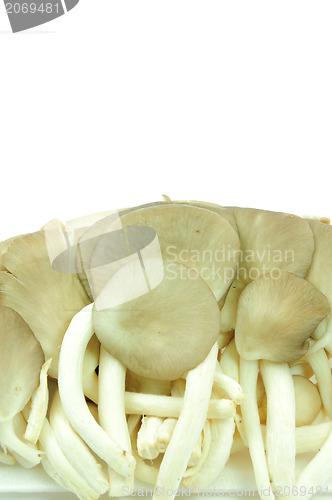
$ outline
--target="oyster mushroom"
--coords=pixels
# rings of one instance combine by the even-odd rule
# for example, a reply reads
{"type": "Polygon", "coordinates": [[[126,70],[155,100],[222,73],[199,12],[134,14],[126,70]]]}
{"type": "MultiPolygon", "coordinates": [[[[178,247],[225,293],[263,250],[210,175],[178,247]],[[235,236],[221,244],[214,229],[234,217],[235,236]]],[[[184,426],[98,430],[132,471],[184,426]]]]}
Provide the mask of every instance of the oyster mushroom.
{"type": "MultiPolygon", "coordinates": [[[[225,295],[233,279],[238,257],[239,245],[239,239],[237,233],[226,219],[215,213],[205,209],[188,205],[174,203],[151,206],[120,214],[120,221],[126,233],[127,247],[127,255],[140,251],[144,260],[144,249],[141,250],[141,245],[146,238],[146,228],[152,228],[158,236],[151,257],[161,256],[170,266],[174,263],[179,263],[194,269],[206,282],[211,289],[218,301],[225,295]],[[145,232],[140,230],[145,227],[145,232]]],[[[110,236],[114,238],[115,234],[109,232],[100,236],[96,244],[96,248],[88,265],[92,268],[107,254],[112,243],[110,236]]],[[[115,221],[116,228],[119,222],[115,221]]]]}
{"type": "Polygon", "coordinates": [[[247,438],[255,472],[257,483],[267,488],[269,481],[265,460],[263,440],[261,434],[256,395],[256,389],[258,370],[258,360],[261,360],[261,370],[268,400],[266,446],[268,465],[273,484],[280,486],[295,484],[294,474],[296,446],[295,441],[295,398],[293,380],[287,363],[296,360],[306,351],[308,338],[329,312],[329,306],[325,296],[305,280],[290,273],[281,271],[261,276],[245,288],[239,299],[235,335],[235,341],[240,357],[240,382],[246,396],[242,409],[247,438]]]}
{"type": "Polygon", "coordinates": [[[314,247],[314,238],[308,222],[301,218],[291,214],[246,208],[232,207],[240,238],[241,252],[236,277],[233,282],[226,297],[224,306],[221,312],[221,331],[228,331],[235,328],[237,305],[240,294],[247,284],[264,274],[277,270],[289,272],[303,278],[306,274],[311,263],[314,247]]]}
{"type": "Polygon", "coordinates": [[[239,299],[235,338],[236,346],[240,356],[248,360],[266,359],[271,361],[291,363],[303,356],[308,348],[307,340],[315,330],[319,323],[328,315],[330,310],[328,302],[325,296],[306,280],[287,272],[277,271],[261,277],[249,284],[242,293],[239,299]]]}
{"type": "Polygon", "coordinates": [[[90,302],[77,275],[69,273],[57,272],[52,268],[47,250],[44,232],[40,231],[15,238],[9,245],[6,252],[2,256],[1,260],[0,285],[0,304],[12,308],[23,318],[30,327],[45,353],[45,359],[54,358],[49,370],[50,377],[57,377],[57,370],[59,355],[59,350],[65,332],[73,316],[90,302]]]}
{"type": "Polygon", "coordinates": [[[315,244],[315,252],[313,256],[312,262],[307,274],[306,279],[325,295],[330,305],[330,312],[323,323],[315,330],[312,336],[316,341],[310,349],[306,358],[314,371],[316,376],[323,404],[330,418],[332,418],[332,380],[331,371],[325,350],[332,356],[332,285],[331,281],[332,265],[332,227],[324,223],[314,220],[308,220],[314,236],[315,244]]]}
{"type": "Polygon", "coordinates": [[[217,204],[206,202],[191,200],[187,202],[181,202],[184,203],[191,203],[189,204],[197,207],[206,209],[216,213],[220,215],[228,221],[235,231],[236,232],[238,232],[234,214],[232,207],[225,207],[217,204]]]}
{"type": "MultiPolygon", "coordinates": [[[[330,313],[326,319],[326,329],[331,330],[332,310],[332,282],[331,278],[332,268],[332,226],[326,224],[315,220],[308,219],[308,223],[310,226],[313,233],[315,245],[315,250],[312,261],[307,273],[306,278],[312,284],[322,293],[326,296],[330,306],[330,313]]],[[[313,336],[316,340],[318,337],[317,332],[314,332],[313,336]]],[[[332,352],[332,347],[328,344],[330,355],[332,352]]],[[[329,335],[329,340],[332,336],[332,335],[329,335]]]]}
{"type": "Polygon", "coordinates": [[[3,448],[11,450],[17,460],[25,467],[33,467],[40,462],[39,450],[34,446],[18,438],[15,431],[13,418],[21,412],[32,396],[39,383],[39,374],[44,361],[43,351],[29,327],[16,312],[0,305],[0,377],[1,381],[0,388],[0,443],[3,448]]]}
{"type": "MultiPolygon", "coordinates": [[[[98,302],[95,302],[93,310],[93,322],[96,334],[103,347],[133,372],[144,377],[157,379],[172,380],[179,378],[183,373],[195,367],[205,358],[218,337],[220,320],[220,311],[216,300],[207,284],[197,275],[192,278],[188,267],[176,263],[170,272],[164,262],[164,277],[158,286],[137,298],[116,306],[98,310],[98,302]]],[[[122,286],[135,281],[135,266],[129,264],[120,269],[116,277],[117,286],[111,287],[121,291],[122,286]]],[[[107,304],[109,292],[106,286],[98,299],[107,304]]],[[[149,259],[150,269],[160,264],[154,259],[149,259]]]]}

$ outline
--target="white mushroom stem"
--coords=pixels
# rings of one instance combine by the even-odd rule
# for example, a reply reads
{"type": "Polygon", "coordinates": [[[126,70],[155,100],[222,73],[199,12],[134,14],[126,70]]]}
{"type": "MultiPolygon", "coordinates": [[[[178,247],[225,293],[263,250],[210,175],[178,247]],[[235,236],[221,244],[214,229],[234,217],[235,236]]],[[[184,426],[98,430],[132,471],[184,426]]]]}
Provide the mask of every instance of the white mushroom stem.
{"type": "MultiPolygon", "coordinates": [[[[209,441],[208,434],[211,435],[210,428],[209,424],[205,423],[204,430],[206,427],[206,432],[202,431],[190,457],[187,467],[187,471],[184,473],[184,478],[189,467],[191,471],[194,471],[194,467],[198,467],[200,463],[204,458],[202,455],[202,443],[203,439],[202,434],[204,434],[205,454],[207,454],[208,446],[209,446],[208,441],[209,441]]],[[[187,374],[183,374],[183,378],[173,381],[171,387],[171,395],[175,397],[179,397],[183,398],[185,393],[186,384],[186,380],[187,374]]]]}
{"type": "Polygon", "coordinates": [[[50,422],[57,441],[62,451],[71,464],[76,470],[100,496],[107,491],[109,486],[105,475],[100,465],[84,442],[72,428],[63,410],[58,390],[56,391],[53,398],[50,414],[50,422]]]}
{"type": "Polygon", "coordinates": [[[28,418],[26,430],[24,436],[25,439],[35,444],[36,444],[39,438],[48,407],[49,398],[48,383],[47,384],[48,376],[48,371],[50,366],[52,362],[52,357],[49,360],[45,362],[41,369],[40,376],[40,385],[36,390],[32,397],[30,413],[28,418]]]}
{"type": "Polygon", "coordinates": [[[59,474],[54,468],[51,464],[46,455],[45,454],[42,458],[41,463],[42,466],[47,475],[49,475],[56,483],[60,485],[63,489],[71,491],[76,495],[76,491],[71,485],[66,478],[60,476],[59,474]]]}
{"type": "Polygon", "coordinates": [[[330,419],[332,419],[332,382],[331,369],[329,365],[329,361],[324,349],[320,350],[307,356],[307,360],[309,363],[316,377],[319,390],[322,401],[326,412],[330,419]]]}
{"type": "Polygon", "coordinates": [[[253,466],[258,492],[263,500],[267,498],[274,499],[274,496],[271,490],[270,483],[265,453],[263,437],[261,431],[256,392],[258,372],[258,361],[248,361],[241,357],[240,360],[240,382],[245,394],[245,399],[241,406],[243,421],[250,454],[253,466]],[[263,495],[263,491],[269,493],[263,495]]]}
{"type": "Polygon", "coordinates": [[[0,444],[4,449],[8,448],[13,454],[18,462],[25,468],[31,468],[35,466],[40,463],[40,452],[33,443],[25,442],[18,437],[15,431],[13,419],[9,419],[0,421],[0,444]]]}
{"type": "Polygon", "coordinates": [[[83,374],[82,379],[83,389],[84,395],[97,404],[98,400],[98,377],[95,369],[99,366],[100,352],[100,344],[95,335],[93,335],[86,348],[83,361],[83,374]]]}
{"type": "Polygon", "coordinates": [[[267,398],[266,450],[267,462],[273,486],[279,486],[284,489],[287,486],[292,487],[295,481],[295,457],[296,453],[295,434],[295,396],[293,380],[287,363],[275,363],[272,361],[261,361],[260,366],[267,398]]]}
{"type": "Polygon", "coordinates": [[[213,420],[211,423],[211,444],[208,455],[197,473],[185,480],[186,486],[193,486],[197,488],[207,488],[218,477],[224,468],[229,458],[232,446],[235,427],[234,417],[229,419],[219,420],[213,420]]]}
{"type": "MultiPolygon", "coordinates": [[[[127,415],[153,415],[157,417],[172,418],[178,418],[183,404],[183,397],[178,397],[130,392],[125,391],[125,411],[127,415]]],[[[234,402],[228,399],[218,399],[209,401],[208,412],[208,418],[213,419],[234,417],[236,404],[234,402]]],[[[94,388],[90,393],[85,391],[86,396],[98,405],[98,395],[93,381],[94,388]]],[[[96,375],[96,380],[98,383],[98,378],[96,375]]]]}
{"type": "Polygon", "coordinates": [[[244,400],[244,392],[242,388],[237,381],[227,375],[223,374],[220,369],[220,373],[217,369],[214,378],[214,388],[217,388],[227,394],[227,396],[237,404],[241,404],[244,400]]]}
{"type": "MultiPolygon", "coordinates": [[[[143,416],[140,429],[139,429],[137,437],[137,447],[139,455],[144,459],[155,460],[161,451],[158,441],[158,431],[165,419],[159,416],[155,416],[150,411],[149,414],[143,416]]],[[[167,396],[170,394],[171,382],[169,381],[149,379],[142,377],[137,377],[139,384],[139,390],[146,394],[154,394],[167,396]]]]}
{"type": "MultiPolygon", "coordinates": [[[[203,430],[204,434],[202,458],[196,468],[187,470],[185,474],[191,476],[183,482],[188,486],[207,487],[220,474],[229,458],[232,445],[235,426],[234,418],[219,420],[207,420],[203,430]],[[210,443],[208,447],[205,446],[206,440],[206,429],[208,423],[210,438],[210,443]]],[[[217,361],[212,394],[212,398],[216,397],[216,392],[226,393],[233,396],[239,402],[244,400],[244,395],[242,389],[238,383],[229,377],[223,374],[218,362],[217,361]]]]}
{"type": "Polygon", "coordinates": [[[61,483],[76,494],[81,500],[96,500],[99,498],[100,494],[90,486],[84,477],[80,475],[68,460],[61,449],[56,438],[51,426],[46,418],[43,425],[42,431],[40,435],[40,444],[42,449],[46,454],[46,464],[45,470],[49,469],[55,472],[61,479],[61,483]],[[47,466],[48,462],[50,464],[51,468],[47,466]]]}
{"type": "Polygon", "coordinates": [[[184,480],[183,482],[185,486],[188,486],[188,481],[190,481],[190,477],[198,473],[206,459],[208,455],[211,446],[212,438],[211,425],[211,421],[207,419],[205,423],[199,439],[192,453],[186,470],[183,476],[184,480]],[[200,449],[200,456],[196,457],[194,453],[199,443],[200,449]]]}
{"type": "MultiPolygon", "coordinates": [[[[184,399],[180,397],[166,396],[125,392],[125,404],[126,414],[151,415],[162,417],[171,417],[175,418],[179,417],[181,411],[184,404],[184,399]]],[[[235,415],[235,403],[228,399],[222,399],[220,400],[211,400],[208,404],[208,411],[207,418],[227,418],[235,415]]]]}
{"type": "Polygon", "coordinates": [[[302,471],[296,481],[296,485],[301,493],[301,487],[304,494],[300,497],[305,500],[309,500],[315,493],[322,494],[324,488],[326,487],[332,476],[332,432],[331,432],[321,449],[307,466],[302,471]]]}
{"type": "MultiPolygon", "coordinates": [[[[208,407],[211,394],[216,361],[218,353],[218,346],[216,342],[207,357],[195,368],[188,372],[182,410],[161,464],[156,484],[161,490],[163,494],[165,490],[171,490],[174,494],[168,496],[169,500],[173,500],[184,473],[186,469],[192,452],[196,444],[205,422],[207,415],[208,407]]],[[[154,494],[153,500],[157,499],[159,495],[154,494]]]]}
{"type": "MultiPolygon", "coordinates": [[[[131,445],[125,411],[124,396],[125,390],[126,368],[122,363],[112,356],[101,346],[100,351],[99,376],[99,401],[98,408],[99,420],[101,427],[105,430],[112,440],[116,441],[127,452],[131,455],[131,445]]],[[[123,486],[134,487],[134,470],[126,477],[117,473],[112,467],[109,467],[110,496],[123,496],[123,486]]]]}
{"type": "MultiPolygon", "coordinates": [[[[207,447],[207,445],[206,432],[203,431],[199,436],[198,440],[191,454],[187,467],[187,472],[189,467],[192,470],[197,467],[198,467],[201,462],[205,460],[204,450],[207,449],[210,444],[209,442],[207,447]],[[204,432],[204,440],[202,435],[204,432]],[[203,448],[204,445],[204,449],[203,448]]],[[[210,427],[207,420],[205,424],[209,429],[210,427]]],[[[206,456],[208,454],[207,453],[208,449],[206,452],[206,456]]],[[[186,474],[187,473],[184,473],[184,478],[186,474]]],[[[211,430],[210,433],[211,435],[211,430]]]]}
{"type": "MultiPolygon", "coordinates": [[[[170,441],[178,419],[172,418],[166,418],[158,429],[157,434],[157,442],[156,442],[159,453],[164,453],[170,441]]],[[[202,452],[203,438],[201,433],[194,449],[190,457],[188,464],[188,468],[192,468],[197,466],[200,462],[202,458],[202,452]]],[[[203,444],[206,445],[206,438],[203,444]]],[[[186,474],[185,472],[184,476],[185,478],[186,474]]],[[[204,434],[205,438],[206,434],[204,434]]]]}
{"type": "MultiPolygon", "coordinates": [[[[303,453],[316,452],[321,448],[332,430],[332,421],[324,422],[315,425],[308,425],[295,428],[296,450],[297,454],[303,453]]],[[[240,433],[236,432],[234,438],[231,453],[236,453],[247,448],[245,435],[244,440],[240,433]]],[[[261,424],[261,431],[263,436],[264,444],[266,437],[266,426],[261,424]]]]}
{"type": "Polygon", "coordinates": [[[158,429],[157,434],[157,446],[160,453],[164,453],[167,447],[172,435],[175,428],[177,422],[177,418],[166,418],[158,429]]]}
{"type": "Polygon", "coordinates": [[[97,372],[91,372],[85,375],[84,374],[83,372],[83,380],[82,382],[84,395],[96,404],[98,404],[98,397],[99,399],[98,391],[99,393],[98,386],[98,377],[96,373],[97,372]]]}
{"type": "Polygon", "coordinates": [[[105,432],[97,423],[91,414],[88,407],[83,393],[82,380],[83,359],[87,345],[93,334],[92,317],[91,313],[93,304],[89,304],[74,316],[65,334],[60,352],[58,381],[61,400],[65,413],[72,426],[94,452],[120,474],[127,477],[132,475],[135,465],[135,461],[131,454],[126,451],[105,432]]]}
{"type": "Polygon", "coordinates": [[[235,343],[235,339],[233,339],[227,346],[221,355],[220,361],[219,363],[223,373],[228,376],[235,381],[239,382],[239,355],[237,351],[235,343]]]}
{"type": "Polygon", "coordinates": [[[301,453],[317,451],[321,448],[332,430],[332,422],[330,421],[314,425],[302,426],[295,429],[296,445],[296,452],[301,453]]]}
{"type": "MultiPolygon", "coordinates": [[[[137,452],[137,433],[138,427],[140,423],[141,418],[137,415],[130,415],[128,418],[128,427],[131,438],[133,453],[136,460],[135,478],[146,483],[155,485],[158,474],[158,468],[149,465],[144,462],[137,452]]],[[[124,489],[123,494],[129,492],[124,489]]]]}
{"type": "Polygon", "coordinates": [[[137,449],[140,456],[144,459],[154,460],[159,455],[158,438],[158,430],[163,422],[163,418],[151,416],[143,416],[141,426],[138,432],[137,437],[137,449]]]}
{"type": "Polygon", "coordinates": [[[2,463],[6,465],[14,465],[16,462],[14,457],[6,453],[0,452],[0,463],[2,463]]]}
{"type": "Polygon", "coordinates": [[[295,395],[293,379],[287,363],[278,363],[264,360],[260,362],[261,372],[267,396],[267,414],[266,437],[266,452],[268,467],[273,486],[277,486],[283,489],[287,486],[291,488],[295,482],[295,457],[296,453],[295,430],[295,395]]]}

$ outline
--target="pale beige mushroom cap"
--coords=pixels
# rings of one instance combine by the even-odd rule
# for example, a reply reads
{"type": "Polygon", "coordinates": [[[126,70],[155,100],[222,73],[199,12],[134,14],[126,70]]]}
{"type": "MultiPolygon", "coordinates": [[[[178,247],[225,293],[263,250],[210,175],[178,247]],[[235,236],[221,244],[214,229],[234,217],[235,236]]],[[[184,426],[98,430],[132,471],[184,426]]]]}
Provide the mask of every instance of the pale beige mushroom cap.
{"type": "Polygon", "coordinates": [[[239,298],[235,334],[236,347],[240,355],[249,360],[264,359],[277,362],[292,362],[304,355],[307,349],[306,341],[329,312],[328,299],[306,280],[287,272],[280,271],[273,274],[265,275],[250,283],[243,291],[239,298]]]}
{"type": "MultiPolygon", "coordinates": [[[[313,256],[311,265],[306,276],[306,279],[325,295],[329,303],[332,312],[332,226],[325,223],[314,220],[308,219],[308,222],[313,232],[315,244],[315,251],[313,256]]],[[[328,319],[331,320],[331,312],[328,319]]]]}
{"type": "Polygon", "coordinates": [[[30,399],[39,382],[40,369],[44,362],[44,355],[40,345],[29,327],[19,315],[14,311],[6,307],[0,306],[0,416],[0,420],[8,419],[13,417],[23,409],[30,399]]]}
{"type": "MultiPolygon", "coordinates": [[[[201,202],[184,202],[162,201],[122,210],[119,210],[120,220],[115,220],[111,217],[105,217],[86,230],[79,242],[81,259],[77,266],[85,270],[79,276],[89,297],[94,300],[100,287],[100,278],[103,282],[108,277],[103,275],[104,271],[109,272],[106,265],[134,254],[142,243],[141,254],[152,256],[151,248],[143,250],[144,244],[144,228],[154,229],[157,234],[158,243],[161,247],[162,257],[166,260],[179,262],[198,270],[203,278],[207,282],[222,305],[228,289],[234,276],[239,252],[239,240],[234,216],[231,211],[219,206],[201,202]]],[[[157,251],[156,244],[153,251],[157,251]]]]}
{"type": "Polygon", "coordinates": [[[231,287],[226,297],[225,303],[221,313],[221,328],[223,332],[234,328],[236,319],[237,302],[242,291],[246,285],[264,273],[268,273],[276,269],[289,272],[304,278],[311,263],[314,250],[314,238],[307,220],[297,216],[285,213],[247,208],[232,207],[239,233],[241,249],[238,274],[231,287]]]}
{"type": "MultiPolygon", "coordinates": [[[[189,268],[180,264],[174,264],[170,272],[164,262],[165,275],[159,285],[138,298],[104,310],[93,309],[93,322],[96,334],[104,348],[133,372],[148,378],[171,380],[179,378],[183,373],[199,364],[207,355],[218,337],[220,324],[220,313],[218,304],[209,287],[198,275],[194,279],[189,268]]],[[[118,282],[128,283],[131,273],[135,272],[129,264],[119,271],[118,282]]],[[[154,263],[147,263],[151,268],[154,263]]],[[[107,293],[107,287],[102,293],[107,293]]]]}
{"type": "Polygon", "coordinates": [[[230,224],[233,228],[236,233],[237,231],[237,227],[232,207],[225,207],[218,204],[201,201],[193,200],[189,200],[187,201],[176,201],[176,203],[185,204],[189,204],[198,207],[206,209],[216,213],[226,219],[230,224]]]}
{"type": "Polygon", "coordinates": [[[30,327],[42,347],[46,359],[53,358],[53,362],[50,369],[50,375],[56,378],[59,353],[63,337],[73,316],[90,302],[77,275],[55,271],[52,267],[49,259],[44,232],[40,231],[15,238],[10,244],[1,259],[1,266],[4,270],[0,272],[0,304],[11,308],[21,315],[24,320],[30,327]]]}
{"type": "Polygon", "coordinates": [[[239,244],[239,238],[237,233],[226,219],[213,211],[191,205],[173,203],[148,207],[122,215],[121,220],[123,227],[134,226],[145,226],[153,228],[157,234],[163,260],[170,262],[175,261],[197,270],[212,290],[217,300],[221,299],[227,291],[233,279],[238,258],[239,244]]]}

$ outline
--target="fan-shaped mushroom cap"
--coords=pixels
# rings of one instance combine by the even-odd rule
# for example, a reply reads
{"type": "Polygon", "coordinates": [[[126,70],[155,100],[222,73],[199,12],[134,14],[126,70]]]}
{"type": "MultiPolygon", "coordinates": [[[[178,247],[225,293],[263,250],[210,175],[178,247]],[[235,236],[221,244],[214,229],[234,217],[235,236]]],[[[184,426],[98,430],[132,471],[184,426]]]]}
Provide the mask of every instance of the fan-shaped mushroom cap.
{"type": "Polygon", "coordinates": [[[0,304],[11,308],[18,312],[30,327],[42,347],[46,359],[53,358],[53,362],[50,369],[50,376],[57,376],[57,368],[59,352],[63,337],[73,316],[90,302],[78,277],[74,274],[57,272],[51,266],[47,250],[44,232],[40,231],[15,238],[1,258],[1,266],[5,271],[0,272],[0,304]]]}
{"type": "Polygon", "coordinates": [[[199,208],[207,209],[220,215],[227,220],[237,233],[237,228],[234,215],[231,207],[225,207],[218,204],[208,202],[193,200],[172,200],[168,199],[163,201],[154,202],[130,208],[122,209],[118,211],[124,215],[131,212],[156,206],[165,205],[186,205],[195,206],[199,208]]]}
{"type": "Polygon", "coordinates": [[[311,262],[314,249],[314,242],[313,235],[307,220],[291,214],[246,208],[232,207],[240,238],[241,250],[238,273],[226,297],[225,303],[221,313],[221,331],[228,331],[235,327],[237,303],[240,295],[246,285],[263,274],[278,269],[292,273],[303,278],[306,274],[311,262]]]}
{"type": "Polygon", "coordinates": [[[1,264],[1,257],[7,250],[12,242],[13,241],[20,236],[15,236],[13,237],[8,239],[0,242],[0,270],[4,270],[3,266],[1,264]]]}
{"type": "Polygon", "coordinates": [[[235,340],[238,352],[243,357],[249,360],[264,359],[279,362],[292,362],[304,355],[307,349],[306,342],[317,326],[329,312],[329,306],[325,296],[306,280],[287,272],[280,271],[262,276],[250,283],[243,291],[239,298],[235,334],[235,340]]]}
{"type": "Polygon", "coordinates": [[[43,352],[38,342],[29,327],[19,315],[14,311],[6,307],[0,306],[0,402],[0,420],[6,420],[12,418],[23,409],[33,394],[39,383],[39,376],[41,367],[44,362],[44,357],[43,352]]]}
{"type": "Polygon", "coordinates": [[[239,250],[239,239],[237,234],[226,219],[209,210],[189,205],[175,203],[149,207],[121,215],[121,222],[123,227],[134,226],[146,226],[154,229],[157,234],[163,260],[170,262],[177,262],[196,269],[209,286],[218,300],[226,293],[234,276],[239,250]]]}
{"type": "MultiPolygon", "coordinates": [[[[305,278],[316,287],[321,292],[325,295],[329,303],[332,312],[332,230],[332,226],[315,220],[307,220],[313,232],[315,244],[315,250],[313,256],[311,265],[305,278]]],[[[332,317],[330,312],[329,319],[332,317]]]]}
{"type": "MultiPolygon", "coordinates": [[[[164,262],[164,276],[159,285],[139,297],[119,305],[98,311],[96,304],[93,310],[93,322],[96,334],[104,348],[133,372],[148,378],[170,380],[178,378],[185,372],[199,364],[207,355],[219,334],[220,314],[218,304],[210,289],[197,273],[193,276],[192,269],[175,262],[170,271],[164,262]]],[[[131,263],[120,269],[115,278],[118,285],[113,289],[121,289],[121,283],[128,283],[135,275],[135,268],[131,263]]],[[[107,285],[101,294],[102,303],[107,303],[106,297],[109,292],[107,285]]],[[[148,267],[153,269],[153,259],[149,259],[148,267]]]]}
{"type": "Polygon", "coordinates": [[[193,200],[187,201],[176,201],[176,203],[183,204],[189,204],[197,207],[206,209],[216,213],[226,219],[237,233],[237,227],[232,207],[224,207],[218,204],[201,201],[193,200]]]}
{"type": "MultiPolygon", "coordinates": [[[[100,277],[108,263],[114,264],[115,260],[120,260],[139,251],[146,256],[153,256],[161,248],[164,259],[171,261],[175,260],[200,271],[202,276],[212,288],[216,297],[221,297],[220,306],[222,305],[227,291],[234,276],[239,250],[239,241],[234,217],[231,212],[219,206],[197,202],[179,202],[165,201],[152,203],[119,211],[120,219],[113,216],[104,217],[86,230],[79,241],[80,257],[78,268],[83,268],[84,272],[79,274],[81,280],[87,293],[92,301],[98,295],[100,287],[100,277]],[[144,228],[154,230],[158,237],[157,242],[142,251],[147,238],[144,228]]],[[[108,276],[102,276],[102,282],[108,276]]]]}

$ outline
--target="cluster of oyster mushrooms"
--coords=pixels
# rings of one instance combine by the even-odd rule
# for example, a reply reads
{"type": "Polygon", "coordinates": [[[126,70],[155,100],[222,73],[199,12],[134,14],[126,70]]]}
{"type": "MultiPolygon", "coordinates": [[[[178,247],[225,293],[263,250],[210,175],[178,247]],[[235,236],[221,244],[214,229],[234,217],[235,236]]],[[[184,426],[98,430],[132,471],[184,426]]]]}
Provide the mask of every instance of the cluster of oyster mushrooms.
{"type": "Polygon", "coordinates": [[[285,213],[191,202],[166,201],[84,218],[66,225],[54,220],[35,233],[17,236],[0,244],[0,462],[10,465],[16,462],[29,469],[40,464],[55,481],[82,499],[96,499],[107,492],[111,496],[125,496],[134,488],[135,479],[158,488],[155,495],[173,498],[181,484],[188,488],[207,489],[220,476],[230,457],[248,448],[259,494],[273,498],[276,491],[290,497],[300,487],[307,500],[332,477],[332,379],[329,359],[332,355],[332,229],[327,219],[303,218],[285,213]],[[313,451],[313,458],[301,473],[295,474],[296,455],[313,451]]]}

